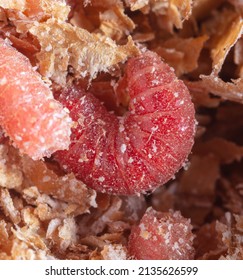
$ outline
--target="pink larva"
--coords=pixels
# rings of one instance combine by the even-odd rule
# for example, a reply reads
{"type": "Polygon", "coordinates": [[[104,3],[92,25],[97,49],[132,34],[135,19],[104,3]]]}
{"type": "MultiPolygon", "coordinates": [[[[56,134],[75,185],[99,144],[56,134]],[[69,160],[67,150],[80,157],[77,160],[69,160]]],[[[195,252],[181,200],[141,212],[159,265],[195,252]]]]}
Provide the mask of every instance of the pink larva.
{"type": "Polygon", "coordinates": [[[145,260],[185,260],[194,258],[193,238],[192,227],[189,220],[181,216],[180,212],[170,212],[164,213],[156,211],[149,207],[148,209],[142,218],[139,224],[133,227],[130,236],[129,235],[128,249],[130,256],[136,259],[145,260]]]}
{"type": "Polygon", "coordinates": [[[51,91],[47,85],[42,81],[41,77],[32,67],[28,59],[2,39],[0,39],[0,125],[7,136],[9,136],[15,146],[19,148],[21,152],[25,153],[34,159],[39,159],[45,156],[50,156],[54,151],[66,148],[68,148],[70,142],[71,126],[71,120],[61,104],[53,98],[51,91]]]}
{"type": "Polygon", "coordinates": [[[55,155],[56,160],[68,171],[72,171],[75,175],[89,186],[99,191],[116,194],[134,194],[152,190],[168,181],[181,168],[192,148],[195,128],[194,108],[188,90],[182,81],[178,80],[170,67],[161,61],[159,57],[153,52],[147,52],[137,57],[130,59],[127,64],[126,73],[122,83],[127,85],[126,89],[130,97],[129,110],[124,116],[118,117],[107,111],[103,105],[91,94],[74,87],[62,92],[59,99],[70,111],[71,118],[78,123],[76,127],[72,132],[71,143],[68,151],[58,151],[55,155]]]}

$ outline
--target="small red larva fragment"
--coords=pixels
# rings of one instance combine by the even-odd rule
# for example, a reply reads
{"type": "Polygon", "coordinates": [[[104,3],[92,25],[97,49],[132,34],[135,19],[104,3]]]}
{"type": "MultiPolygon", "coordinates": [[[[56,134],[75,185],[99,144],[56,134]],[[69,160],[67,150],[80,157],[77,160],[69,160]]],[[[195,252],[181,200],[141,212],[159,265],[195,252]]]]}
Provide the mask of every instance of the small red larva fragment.
{"type": "Polygon", "coordinates": [[[34,159],[39,159],[45,156],[50,156],[54,151],[62,149],[68,148],[70,142],[71,126],[71,120],[61,104],[53,98],[51,91],[48,87],[42,80],[40,75],[33,69],[28,59],[2,39],[0,39],[0,125],[13,142],[14,145],[20,149],[20,151],[27,154],[34,159]]]}
{"type": "Polygon", "coordinates": [[[128,250],[131,257],[141,260],[188,260],[194,258],[193,240],[194,236],[192,232],[192,227],[189,220],[181,216],[180,212],[169,212],[165,213],[156,211],[149,207],[138,225],[133,227],[128,242],[128,250]]]}
{"type": "Polygon", "coordinates": [[[70,115],[77,124],[76,128],[72,130],[71,143],[68,151],[58,151],[55,155],[56,160],[68,171],[72,172],[89,186],[99,191],[115,194],[135,194],[155,189],[168,181],[182,166],[191,150],[194,141],[195,123],[194,109],[189,92],[183,82],[177,79],[173,71],[167,64],[163,63],[157,54],[151,52],[147,52],[128,61],[125,75],[121,82],[126,89],[130,98],[129,109],[121,118],[107,111],[100,101],[91,94],[85,92],[74,86],[70,89],[66,89],[61,92],[59,99],[70,111],[70,115]]]}

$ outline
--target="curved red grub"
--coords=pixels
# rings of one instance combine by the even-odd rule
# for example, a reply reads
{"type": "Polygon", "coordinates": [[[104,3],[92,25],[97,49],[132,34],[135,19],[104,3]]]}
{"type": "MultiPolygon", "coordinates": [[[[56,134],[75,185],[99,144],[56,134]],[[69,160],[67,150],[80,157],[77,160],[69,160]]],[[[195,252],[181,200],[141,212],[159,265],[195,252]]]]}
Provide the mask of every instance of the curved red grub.
{"type": "Polygon", "coordinates": [[[153,52],[147,52],[129,60],[127,64],[126,73],[121,82],[125,86],[130,97],[129,110],[124,116],[118,117],[109,112],[105,108],[92,94],[84,92],[74,86],[70,89],[63,90],[59,99],[70,111],[71,118],[78,123],[76,127],[72,132],[71,143],[68,151],[58,151],[55,155],[56,160],[68,171],[72,171],[75,175],[89,186],[99,191],[116,194],[133,194],[152,190],[168,181],[182,166],[191,150],[194,140],[195,122],[194,109],[189,92],[183,82],[177,79],[172,69],[166,64],[153,52]]]}

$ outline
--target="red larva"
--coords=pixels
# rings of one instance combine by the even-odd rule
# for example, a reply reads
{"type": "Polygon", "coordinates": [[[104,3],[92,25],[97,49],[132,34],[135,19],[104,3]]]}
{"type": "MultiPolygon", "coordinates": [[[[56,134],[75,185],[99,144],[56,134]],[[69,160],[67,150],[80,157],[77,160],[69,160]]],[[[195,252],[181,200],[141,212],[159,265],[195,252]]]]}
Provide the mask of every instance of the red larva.
{"type": "Polygon", "coordinates": [[[149,207],[138,225],[133,227],[129,238],[128,247],[128,251],[131,257],[140,260],[183,260],[194,259],[193,237],[192,228],[190,221],[181,216],[180,212],[170,212],[164,213],[156,211],[149,207]]]}
{"type": "Polygon", "coordinates": [[[178,80],[170,67],[161,61],[159,57],[153,52],[146,52],[137,57],[130,59],[127,64],[126,73],[121,83],[125,86],[130,97],[129,110],[124,116],[118,117],[109,112],[105,108],[92,94],[83,92],[74,87],[62,92],[59,100],[69,109],[72,119],[77,122],[77,127],[72,131],[71,144],[68,151],[58,151],[55,155],[56,160],[68,171],[72,171],[75,175],[89,186],[99,191],[115,194],[134,194],[152,190],[168,181],[181,168],[192,148],[195,128],[194,108],[188,90],[182,81],[178,80]]]}
{"type": "Polygon", "coordinates": [[[70,142],[71,126],[72,122],[62,105],[53,98],[51,91],[41,79],[41,77],[32,67],[28,59],[2,39],[0,39],[0,125],[5,133],[22,152],[27,154],[34,159],[39,159],[45,156],[50,156],[54,151],[67,148],[70,142]]]}

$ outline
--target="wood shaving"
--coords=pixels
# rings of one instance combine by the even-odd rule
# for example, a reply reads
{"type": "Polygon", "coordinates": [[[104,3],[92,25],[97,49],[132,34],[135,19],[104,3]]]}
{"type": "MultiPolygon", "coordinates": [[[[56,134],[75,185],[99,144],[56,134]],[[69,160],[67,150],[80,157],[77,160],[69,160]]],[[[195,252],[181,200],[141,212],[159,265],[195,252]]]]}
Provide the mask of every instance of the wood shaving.
{"type": "Polygon", "coordinates": [[[68,174],[63,176],[59,176],[53,171],[42,161],[34,161],[26,156],[22,158],[22,166],[24,175],[26,180],[28,180],[30,186],[37,186],[39,190],[48,195],[51,195],[58,199],[64,200],[64,201],[77,204],[84,209],[84,213],[86,211],[91,207],[96,207],[97,205],[95,201],[96,197],[96,192],[88,188],[87,188],[85,184],[75,178],[73,174],[68,174]],[[82,199],[79,198],[82,197],[82,199]]]}
{"type": "Polygon", "coordinates": [[[165,0],[167,1],[161,0],[126,0],[127,7],[128,5],[132,12],[133,11],[141,10],[143,13],[148,14],[151,12],[155,15],[158,22],[161,28],[166,30],[172,33],[174,27],[179,29],[183,27],[183,22],[188,19],[192,11],[192,1],[190,0],[181,1],[173,0],[165,0]]]}
{"type": "Polygon", "coordinates": [[[152,11],[158,16],[162,16],[162,22],[165,22],[169,31],[172,31],[173,25],[177,28],[182,28],[184,20],[188,19],[191,13],[192,9],[192,2],[191,0],[187,0],[183,1],[174,0],[162,1],[164,0],[156,1],[152,0],[152,11]]]}
{"type": "Polygon", "coordinates": [[[111,245],[105,245],[103,250],[102,250],[101,254],[105,260],[125,260],[127,259],[127,255],[126,248],[120,245],[115,245],[109,244],[111,245]]]}
{"type": "Polygon", "coordinates": [[[100,14],[100,18],[101,24],[99,28],[104,35],[113,39],[114,40],[118,41],[129,34],[134,30],[135,26],[134,22],[127,16],[124,13],[124,9],[118,6],[115,6],[111,9],[106,11],[100,14]]]}
{"type": "Polygon", "coordinates": [[[223,80],[216,76],[210,75],[211,76],[206,76],[202,75],[201,78],[203,82],[203,84],[201,83],[202,87],[208,91],[222,98],[222,99],[242,103],[243,97],[242,85],[243,83],[242,79],[233,80],[232,82],[228,82],[228,83],[224,82],[223,80]]]}
{"type": "Polygon", "coordinates": [[[197,68],[198,64],[197,65],[199,56],[204,44],[208,37],[204,35],[197,38],[186,38],[188,39],[180,38],[171,38],[162,43],[159,47],[154,50],[162,56],[167,62],[170,65],[175,69],[177,75],[180,76],[183,74],[188,73],[192,71],[197,68]]]}
{"type": "Polygon", "coordinates": [[[195,152],[201,156],[205,155],[206,154],[212,154],[216,156],[221,162],[225,164],[225,163],[229,164],[236,160],[240,161],[243,156],[243,147],[239,146],[234,143],[221,138],[214,138],[206,142],[202,143],[195,147],[195,152]]]}
{"type": "Polygon", "coordinates": [[[150,0],[126,0],[126,4],[130,6],[131,11],[133,11],[144,8],[146,6],[149,4],[150,0]]]}
{"type": "Polygon", "coordinates": [[[194,0],[193,3],[193,8],[192,13],[193,17],[194,17],[200,20],[206,17],[218,8],[224,1],[225,0],[213,0],[215,1],[207,0],[194,0]]]}
{"type": "Polygon", "coordinates": [[[7,0],[2,0],[0,1],[0,5],[2,8],[9,9],[13,9],[31,16],[36,16],[43,13],[46,15],[52,16],[60,19],[61,20],[66,20],[69,12],[70,10],[69,6],[67,6],[65,0],[58,0],[54,1],[48,0],[40,0],[36,1],[30,0],[22,0],[18,1],[14,0],[6,1],[7,0]]]}
{"type": "Polygon", "coordinates": [[[215,17],[215,21],[209,23],[209,27],[213,32],[211,39],[211,54],[213,62],[213,75],[218,74],[222,66],[226,56],[230,50],[235,44],[242,34],[243,22],[241,18],[237,13],[226,10],[226,11],[222,13],[219,17],[215,17]],[[218,28],[220,25],[220,29],[218,28]],[[224,36],[221,35],[224,34],[224,36]]]}
{"type": "Polygon", "coordinates": [[[2,8],[11,9],[15,9],[20,11],[24,11],[26,8],[26,0],[20,0],[22,1],[14,0],[9,0],[11,1],[6,0],[2,0],[0,1],[0,5],[2,8]]]}
{"type": "Polygon", "coordinates": [[[232,216],[228,211],[225,215],[225,221],[216,223],[216,229],[221,235],[222,241],[226,247],[227,249],[226,253],[220,257],[222,258],[220,259],[237,260],[242,260],[243,256],[243,252],[242,235],[241,231],[238,231],[239,225],[238,221],[242,218],[241,217],[237,215],[232,216]]]}
{"type": "Polygon", "coordinates": [[[73,67],[77,73],[83,77],[89,76],[91,80],[96,77],[98,72],[106,72],[113,66],[120,62],[124,62],[128,56],[134,55],[138,53],[138,50],[129,36],[128,39],[128,43],[123,46],[117,46],[114,41],[104,36],[99,36],[95,34],[92,34],[83,29],[75,27],[67,23],[61,22],[54,19],[51,19],[44,23],[41,23],[31,28],[30,32],[37,37],[41,45],[42,50],[37,56],[40,63],[40,70],[41,74],[49,78],[52,78],[57,84],[66,84],[66,77],[69,65],[73,67]],[[68,37],[68,41],[64,40],[68,37]]]}
{"type": "Polygon", "coordinates": [[[5,216],[9,217],[11,221],[15,224],[18,224],[20,221],[20,215],[19,211],[15,208],[13,201],[8,190],[6,189],[0,189],[0,198],[1,202],[0,204],[2,208],[5,215],[5,216]]]}
{"type": "Polygon", "coordinates": [[[23,177],[21,169],[19,167],[19,160],[16,155],[13,151],[13,149],[6,145],[2,144],[1,146],[0,144],[0,186],[3,187],[10,189],[15,188],[17,189],[22,185],[23,177]]]}

